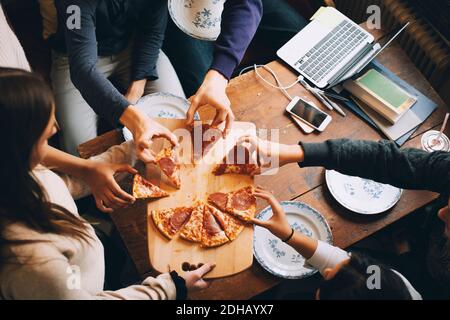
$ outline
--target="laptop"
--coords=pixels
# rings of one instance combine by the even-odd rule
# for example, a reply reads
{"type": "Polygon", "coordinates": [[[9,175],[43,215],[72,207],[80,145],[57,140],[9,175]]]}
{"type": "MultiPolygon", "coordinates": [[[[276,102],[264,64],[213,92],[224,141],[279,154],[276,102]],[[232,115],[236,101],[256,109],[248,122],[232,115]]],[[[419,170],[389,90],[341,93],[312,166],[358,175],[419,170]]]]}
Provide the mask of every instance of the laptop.
{"type": "Polygon", "coordinates": [[[382,47],[380,43],[375,43],[374,37],[369,33],[333,7],[327,7],[322,10],[319,15],[276,52],[278,56],[318,88],[329,88],[336,85],[358,73],[398,36],[407,26],[409,22],[394,33],[382,47]]]}

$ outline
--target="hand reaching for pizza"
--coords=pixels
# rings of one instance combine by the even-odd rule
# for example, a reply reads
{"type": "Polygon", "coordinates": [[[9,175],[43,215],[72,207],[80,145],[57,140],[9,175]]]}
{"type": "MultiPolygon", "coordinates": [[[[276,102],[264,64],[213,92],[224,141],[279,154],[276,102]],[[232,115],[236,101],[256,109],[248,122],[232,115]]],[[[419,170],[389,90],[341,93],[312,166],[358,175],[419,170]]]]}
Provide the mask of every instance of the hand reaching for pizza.
{"type": "Polygon", "coordinates": [[[265,221],[254,218],[250,221],[259,226],[263,227],[267,229],[276,236],[281,239],[285,239],[291,234],[292,230],[290,225],[287,220],[286,215],[283,209],[278,201],[272,193],[259,187],[257,187],[254,193],[254,196],[268,201],[272,208],[273,215],[270,219],[265,221]]]}
{"type": "Polygon", "coordinates": [[[277,167],[281,167],[286,164],[290,163],[303,161],[304,157],[303,148],[299,145],[288,145],[261,139],[254,136],[247,135],[242,137],[238,140],[238,145],[242,145],[248,148],[250,153],[253,153],[256,149],[258,162],[260,169],[264,169],[277,167]]]}
{"type": "Polygon", "coordinates": [[[135,175],[137,172],[134,168],[127,164],[118,164],[99,162],[92,162],[84,174],[83,179],[89,186],[95,199],[96,205],[99,210],[106,213],[111,213],[114,209],[127,207],[135,202],[135,198],[123,190],[118,184],[114,178],[114,174],[121,172],[128,172],[135,175]]]}
{"type": "Polygon", "coordinates": [[[208,287],[209,283],[204,280],[203,277],[208,273],[215,267],[215,263],[206,263],[199,268],[194,271],[190,271],[183,274],[182,277],[185,281],[188,292],[193,291],[204,289],[208,287]]]}

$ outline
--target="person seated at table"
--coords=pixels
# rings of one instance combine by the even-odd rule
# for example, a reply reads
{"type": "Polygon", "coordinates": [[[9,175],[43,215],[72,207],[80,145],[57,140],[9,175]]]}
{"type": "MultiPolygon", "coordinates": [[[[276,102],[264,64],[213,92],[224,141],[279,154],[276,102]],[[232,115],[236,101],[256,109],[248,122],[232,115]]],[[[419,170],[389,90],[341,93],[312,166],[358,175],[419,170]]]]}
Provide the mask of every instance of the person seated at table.
{"type": "Polygon", "coordinates": [[[54,99],[50,89],[37,75],[17,69],[0,68],[0,131],[5,138],[3,144],[3,156],[0,161],[2,195],[0,199],[0,299],[185,299],[187,291],[208,286],[201,277],[212,269],[214,264],[207,264],[196,270],[180,276],[175,272],[165,273],[155,278],[149,276],[141,284],[131,286],[115,291],[104,291],[104,278],[105,272],[104,249],[92,226],[80,217],[73,199],[91,192],[102,205],[109,208],[125,206],[133,202],[134,198],[123,191],[114,179],[114,174],[119,172],[136,173],[131,165],[136,159],[132,143],[125,143],[89,160],[81,159],[50,147],[46,141],[57,131],[54,99]]]}
{"type": "Polygon", "coordinates": [[[215,108],[217,112],[213,122],[213,126],[225,121],[227,129],[231,128],[234,116],[226,90],[229,81],[253,38],[263,47],[258,49],[259,53],[264,52],[265,56],[260,58],[259,63],[265,63],[276,58],[276,51],[308,23],[284,0],[226,0],[224,4],[221,23],[221,30],[217,40],[212,42],[196,39],[180,30],[173,21],[169,20],[163,48],[172,62],[187,96],[192,96],[191,103],[188,114],[188,125],[192,122],[196,111],[204,105],[209,105],[215,108]]]}
{"type": "Polygon", "coordinates": [[[165,92],[184,97],[184,93],[174,70],[167,56],[161,51],[167,20],[167,0],[148,0],[62,0],[41,2],[41,6],[56,6],[57,16],[57,31],[49,37],[49,42],[53,50],[51,76],[56,102],[56,116],[61,126],[61,145],[64,150],[76,156],[76,146],[97,136],[97,115],[106,120],[113,128],[123,124],[132,132],[136,145],[138,157],[145,162],[151,161],[153,157],[147,150],[153,136],[166,136],[176,145],[175,137],[168,130],[149,118],[133,105],[144,95],[156,92],[165,92]]]}
{"type": "Polygon", "coordinates": [[[398,272],[387,267],[375,260],[358,253],[349,253],[339,248],[322,241],[313,239],[294,230],[288,222],[284,210],[273,194],[258,187],[253,195],[269,202],[272,208],[273,216],[268,220],[259,220],[255,218],[251,222],[268,229],[273,234],[292,247],[306,259],[307,264],[317,269],[324,278],[324,280],[316,292],[316,299],[327,300],[422,300],[421,296],[404,276],[398,272]],[[374,266],[377,271],[373,271],[374,266]]]}
{"type": "Polygon", "coordinates": [[[298,163],[301,168],[316,166],[322,166],[331,170],[336,170],[344,174],[366,178],[406,189],[427,190],[439,193],[440,197],[429,208],[432,213],[431,218],[428,214],[424,219],[429,220],[426,230],[425,239],[421,245],[425,248],[411,257],[405,256],[404,267],[402,271],[421,291],[429,291],[431,298],[450,298],[450,153],[441,151],[430,153],[418,149],[410,148],[401,149],[393,142],[383,140],[378,142],[342,139],[330,140],[320,143],[309,143],[301,142],[296,145],[287,145],[263,140],[253,137],[243,137],[239,142],[248,144],[257,149],[263,166],[269,166],[270,159],[278,158],[279,167],[289,163],[298,163]]]}

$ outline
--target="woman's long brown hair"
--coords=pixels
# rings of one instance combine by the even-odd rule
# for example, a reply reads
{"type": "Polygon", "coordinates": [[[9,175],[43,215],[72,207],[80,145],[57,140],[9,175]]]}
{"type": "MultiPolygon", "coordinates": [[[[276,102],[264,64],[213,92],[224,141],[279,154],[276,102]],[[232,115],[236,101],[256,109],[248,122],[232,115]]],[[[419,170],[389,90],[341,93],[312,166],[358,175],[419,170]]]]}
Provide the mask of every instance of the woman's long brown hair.
{"type": "Polygon", "coordinates": [[[87,230],[87,223],[74,215],[63,207],[50,202],[46,193],[33,176],[30,161],[34,148],[48,124],[54,107],[54,99],[51,90],[39,76],[19,69],[0,68],[0,137],[2,137],[2,149],[0,157],[0,244],[18,243],[29,243],[29,241],[7,239],[4,232],[7,223],[20,222],[39,232],[63,235],[86,241],[91,238],[87,230]]]}

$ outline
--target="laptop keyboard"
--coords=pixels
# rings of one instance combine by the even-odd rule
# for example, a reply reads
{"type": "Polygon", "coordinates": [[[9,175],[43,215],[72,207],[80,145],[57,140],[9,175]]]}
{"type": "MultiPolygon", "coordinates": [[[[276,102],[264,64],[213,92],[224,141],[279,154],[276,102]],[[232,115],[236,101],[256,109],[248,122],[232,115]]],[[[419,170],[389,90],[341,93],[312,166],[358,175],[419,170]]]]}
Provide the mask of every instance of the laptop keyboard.
{"type": "Polygon", "coordinates": [[[348,21],[344,20],[337,26],[323,39],[304,56],[296,62],[296,66],[304,73],[316,82],[320,82],[324,78],[353,50],[363,41],[368,37],[368,35],[348,21]]]}

